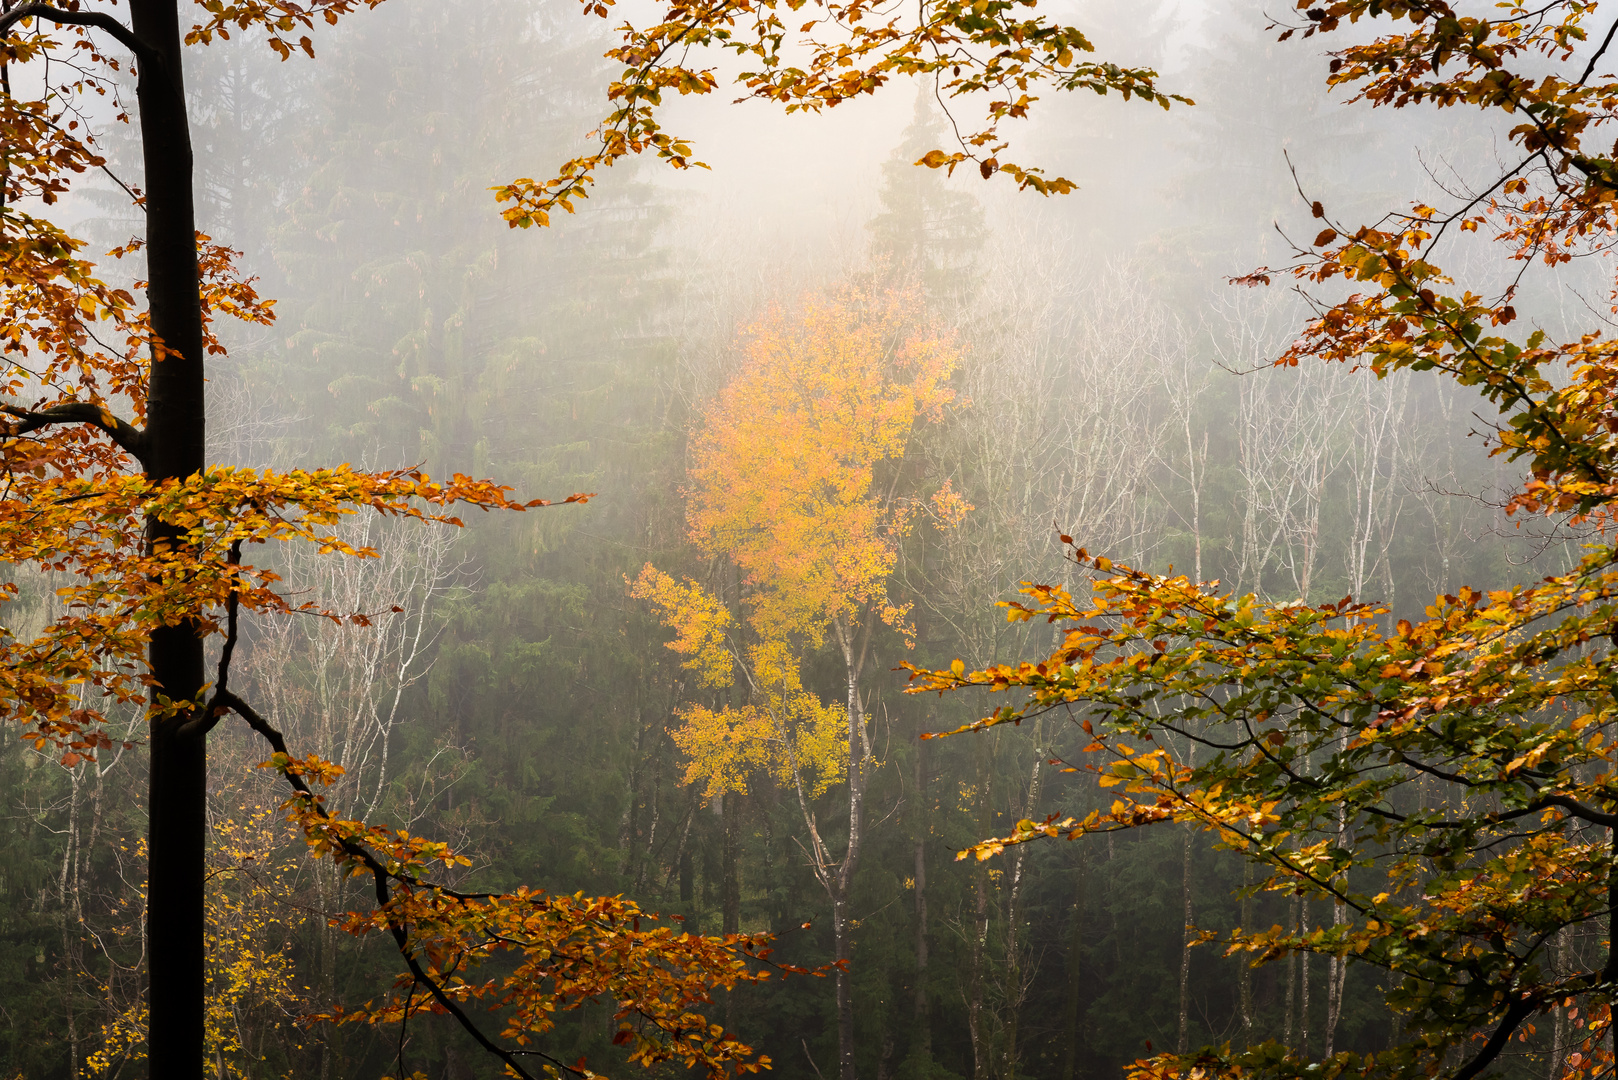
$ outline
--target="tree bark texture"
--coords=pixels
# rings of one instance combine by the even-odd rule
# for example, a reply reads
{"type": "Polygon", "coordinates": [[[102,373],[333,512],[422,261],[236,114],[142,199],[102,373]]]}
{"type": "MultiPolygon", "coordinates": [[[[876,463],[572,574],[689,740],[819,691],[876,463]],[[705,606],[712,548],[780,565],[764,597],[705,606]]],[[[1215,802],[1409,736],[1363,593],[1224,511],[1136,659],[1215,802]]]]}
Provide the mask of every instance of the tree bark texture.
{"type": "MultiPolygon", "coordinates": [[[[153,481],[184,479],[203,469],[205,438],[203,333],[193,197],[193,162],[184,94],[180,28],[175,0],[131,0],[132,31],[150,54],[137,64],[146,217],[147,295],[151,327],[164,349],[152,358],[147,405],[145,473],[153,481]]],[[[148,939],[149,1075],[165,1079],[201,1076],[204,1065],[204,906],[206,835],[206,737],[189,707],[154,722],[150,734],[147,930],[148,939]]],[[[196,702],[205,686],[203,639],[196,624],[189,620],[153,632],[149,647],[154,701],[196,702]]],[[[155,547],[176,541],[177,530],[159,521],[148,521],[147,543],[155,547]]]]}
{"type": "MultiPolygon", "coordinates": [[[[1192,876],[1193,864],[1193,827],[1188,822],[1184,827],[1182,839],[1182,947],[1180,960],[1179,983],[1177,1053],[1183,1054],[1187,1051],[1189,1036],[1189,980],[1193,932],[1192,876]]],[[[1195,744],[1187,740],[1186,765],[1194,764],[1195,744]]],[[[1200,582],[1200,569],[1197,577],[1200,582]]]]}
{"type": "MultiPolygon", "coordinates": [[[[849,815],[848,844],[844,860],[836,869],[833,882],[834,930],[834,959],[838,964],[836,983],[839,1044],[839,1080],[856,1080],[854,1045],[854,1017],[850,968],[851,954],[849,900],[862,837],[864,776],[867,741],[862,703],[859,694],[859,679],[864,659],[864,642],[856,649],[851,628],[845,637],[845,656],[847,675],[849,815]]],[[[868,643],[868,627],[864,636],[868,643]]]]}
{"type": "Polygon", "coordinates": [[[852,950],[850,904],[853,877],[857,868],[863,829],[863,798],[866,778],[865,767],[870,758],[871,746],[859,690],[860,677],[868,652],[871,628],[840,620],[834,623],[835,636],[842,650],[846,666],[849,811],[847,844],[841,861],[834,861],[821,834],[799,773],[795,788],[810,843],[810,855],[815,874],[832,904],[833,958],[837,968],[835,978],[838,1034],[839,1080],[856,1080],[853,1009],[850,964],[852,950]]]}
{"type": "MultiPolygon", "coordinates": [[[[1026,849],[1020,846],[1012,851],[1009,886],[1007,890],[1005,943],[1006,953],[1006,1001],[1007,1013],[1003,1036],[1002,1075],[1010,1079],[1018,1074],[1019,1022],[1029,983],[1022,964],[1022,944],[1019,933],[1022,920],[1021,902],[1026,849]]],[[[1020,818],[1036,818],[1044,757],[1043,743],[1044,716],[1035,721],[1033,733],[1034,759],[1020,818]]]]}
{"type": "Polygon", "coordinates": [[[739,929],[740,899],[739,874],[739,859],[740,805],[741,795],[734,792],[723,798],[721,809],[723,834],[722,863],[722,933],[728,935],[737,933],[739,929]]]}
{"type": "MultiPolygon", "coordinates": [[[[733,791],[723,798],[722,809],[723,842],[722,863],[722,933],[726,935],[736,934],[739,930],[740,900],[738,852],[742,795],[733,791]]],[[[736,1030],[736,995],[734,990],[724,991],[725,1029],[732,1032],[736,1030]]]]}
{"type": "MultiPolygon", "coordinates": [[[[1290,1050],[1295,1050],[1297,1045],[1294,1041],[1296,988],[1298,963],[1296,956],[1289,956],[1285,959],[1286,971],[1286,988],[1285,992],[1283,1044],[1290,1050]]],[[[1298,925],[1300,917],[1298,910],[1302,900],[1295,897],[1293,903],[1292,923],[1298,925]]]]}
{"type": "MultiPolygon", "coordinates": [[[[1239,959],[1238,976],[1238,994],[1243,1046],[1251,1046],[1253,1039],[1254,1015],[1252,985],[1252,967],[1247,958],[1243,957],[1239,959]]],[[[1246,891],[1251,885],[1252,863],[1244,860],[1243,867],[1243,893],[1241,901],[1241,926],[1245,929],[1251,928],[1252,920],[1252,900],[1246,891]]]]}

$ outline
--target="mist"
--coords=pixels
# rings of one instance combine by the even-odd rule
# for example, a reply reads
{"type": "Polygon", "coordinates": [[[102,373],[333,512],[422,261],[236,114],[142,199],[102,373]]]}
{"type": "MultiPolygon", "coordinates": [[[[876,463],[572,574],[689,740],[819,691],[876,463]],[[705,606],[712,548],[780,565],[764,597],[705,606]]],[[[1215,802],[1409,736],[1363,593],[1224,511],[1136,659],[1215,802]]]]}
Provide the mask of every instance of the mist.
{"type": "MultiPolygon", "coordinates": [[[[281,476],[345,463],[369,475],[491,478],[527,509],[351,497],[342,511],[276,508],[315,543],[244,545],[277,600],[210,599],[201,692],[231,686],[206,725],[207,1071],[218,1078],[500,1077],[512,1062],[588,1076],[637,1073],[636,1040],[658,1026],[619,983],[557,999],[517,1058],[492,1056],[449,999],[497,1034],[506,1020],[454,967],[438,1000],[402,955],[452,971],[440,947],[395,945],[367,874],[299,815],[286,752],[335,764],[318,812],[448,844],[429,869],[465,905],[525,888],[639,904],[620,921],[770,949],[759,981],[706,982],[679,1006],[750,1046],[784,1080],[1120,1080],[1154,1054],[1234,1044],[1343,1070],[1420,1034],[1389,1004],[1404,978],[1319,943],[1348,922],[1346,894],[1262,884],[1226,819],[1164,816],[1161,828],[1098,827],[1123,795],[1090,771],[1105,717],[1156,709],[1158,746],[1189,768],[1239,756],[1205,727],[1173,728],[1174,710],[1257,695],[1229,653],[1217,689],[1122,690],[981,724],[1089,639],[1127,625],[1108,576],[1247,610],[1325,610],[1366,655],[1469,598],[1573,574],[1611,534],[1596,497],[1524,511],[1523,486],[1547,475],[1470,375],[1301,348],[1318,317],[1375,285],[1290,274],[1357,228],[1409,228],[1411,206],[1486,205],[1513,156],[1516,119],[1454,108],[1375,108],[1327,85],[1334,54],[1387,30],[1367,25],[1283,41],[1267,9],[1230,0],[1068,0],[1038,14],[1085,31],[1099,60],[1156,70],[1156,85],[1195,104],[1040,88],[1027,116],[1003,120],[1004,158],[1076,186],[1045,196],[972,159],[949,171],[917,163],[978,121],[982,100],[944,98],[937,73],[905,75],[816,113],[743,96],[730,80],[753,61],[716,53],[713,93],[663,96],[656,123],[691,146],[686,169],[646,152],[620,158],[544,227],[510,228],[494,189],[589,152],[624,64],[604,58],[617,26],[664,10],[641,0],[594,18],[565,0],[393,0],[308,30],[313,54],[280,59],[255,26],[184,55],[198,229],[226,247],[275,318],[211,322],[220,348],[205,361],[208,466],[281,476]],[[1264,959],[1217,944],[1271,925],[1306,942],[1264,959]],[[1054,822],[1070,836],[964,857],[973,844],[1054,822]],[[961,692],[907,693],[923,670],[940,679],[961,661],[961,692]],[[1018,613],[1059,594],[1094,620],[1018,613]],[[258,724],[227,718],[231,700],[252,701],[258,724]]],[[[39,1079],[146,1075],[150,742],[141,685],[96,713],[106,746],[12,737],[0,744],[0,954],[15,977],[0,994],[0,1073],[39,1079]]],[[[1611,273],[1599,223],[1575,259],[1504,260],[1489,229],[1455,227],[1424,251],[1449,286],[1522,320],[1498,333],[1571,343],[1611,322],[1611,273]]],[[[143,135],[127,64],[74,108],[104,158],[59,198],[26,191],[0,210],[43,215],[82,238],[109,286],[144,295],[147,252],[100,259],[146,229],[143,135]]],[[[76,610],[69,588],[107,575],[20,547],[5,559],[7,636],[43,638],[76,610]]],[[[1494,1075],[1563,1078],[1577,1029],[1560,988],[1535,999],[1553,1014],[1494,1075]]],[[[1543,933],[1546,971],[1595,970],[1609,951],[1598,923],[1570,918],[1543,933]]],[[[1382,840],[1315,806],[1312,828],[1368,865],[1382,840]]],[[[51,397],[52,377],[17,366],[5,402],[19,425],[51,397]]],[[[1396,795],[1411,820],[1504,796],[1434,796],[1422,777],[1396,795]]],[[[1348,733],[1299,756],[1299,776],[1329,779],[1348,733]]],[[[6,100],[59,94],[18,59],[6,100]]],[[[1580,712],[1549,697],[1522,708],[1528,727],[1580,712]]],[[[1600,663],[1607,637],[1580,624],[1566,648],[1600,663]]],[[[80,672],[62,698],[84,715],[97,680],[80,672]]],[[[501,954],[480,977],[521,981],[521,956],[501,954]]],[[[1141,667],[1183,645],[1141,636],[1141,667]]],[[[657,1075],[697,1075],[705,1063],[670,1055],[657,1075]]],[[[1577,380],[1546,360],[1542,397],[1577,380]]],[[[196,613],[152,616],[167,630],[201,624],[196,613]]],[[[139,421],[133,396],[105,415],[139,421]]]]}

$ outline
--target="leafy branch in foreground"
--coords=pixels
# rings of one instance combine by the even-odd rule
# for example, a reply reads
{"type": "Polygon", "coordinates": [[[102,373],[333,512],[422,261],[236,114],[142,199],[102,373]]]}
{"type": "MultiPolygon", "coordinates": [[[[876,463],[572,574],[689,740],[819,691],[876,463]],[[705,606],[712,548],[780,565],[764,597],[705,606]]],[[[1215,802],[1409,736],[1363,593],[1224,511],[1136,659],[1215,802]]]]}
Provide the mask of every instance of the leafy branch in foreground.
{"type": "MultiPolygon", "coordinates": [[[[1370,228],[1337,223],[1314,201],[1321,231],[1284,271],[1259,270],[1240,282],[1258,286],[1284,272],[1304,290],[1347,285],[1349,296],[1314,302],[1316,315],[1276,364],[1335,361],[1366,369],[1366,378],[1435,370],[1496,408],[1490,448],[1526,472],[1507,507],[1517,515],[1550,515],[1590,541],[1577,566],[1533,583],[1441,595],[1415,623],[1363,600],[1272,602],[1114,564],[1063,538],[1074,562],[1094,577],[1086,595],[1055,585],[1026,585],[1009,618],[1044,619],[1065,629],[1060,646],[1038,662],[911,672],[915,692],[980,688],[1016,697],[964,731],[983,730],[1058,709],[1083,730],[1087,759],[1064,767],[1091,772],[1115,798],[1091,814],[1027,821],[964,852],[985,859],[1013,844],[1177,821],[1199,823],[1265,871],[1256,888],[1330,903],[1331,923],[1312,930],[1240,928],[1222,937],[1228,951],[1258,965],[1304,951],[1377,968],[1403,1035],[1386,1051],[1335,1054],[1324,1066],[1331,1075],[1469,1078],[1498,1067],[1511,1042],[1531,1051],[1537,1016],[1581,1016],[1585,1042],[1565,1058],[1561,1080],[1589,1080],[1612,1073],[1612,1000],[1618,989],[1618,859],[1611,836],[1618,820],[1614,749],[1618,719],[1618,556],[1611,513],[1618,490],[1618,362],[1601,328],[1559,344],[1540,329],[1512,338],[1518,282],[1532,265],[1607,252],[1618,173],[1593,136],[1611,120],[1618,82],[1600,73],[1618,22],[1589,42],[1595,3],[1498,4],[1490,17],[1463,15],[1444,2],[1298,3],[1303,20],[1281,35],[1310,37],[1378,18],[1411,26],[1334,52],[1329,80],[1377,106],[1468,105],[1513,113],[1515,160],[1448,211],[1418,203],[1370,228]],[[1492,299],[1458,287],[1437,261],[1445,237],[1473,231],[1500,244],[1512,283],[1492,299]],[[1604,959],[1570,963],[1551,954],[1559,935],[1588,925],[1607,942],[1604,959]]],[[[1134,1065],[1135,1077],[1321,1075],[1305,1052],[1270,1043],[1155,1056],[1134,1065]]]]}
{"type": "MultiPolygon", "coordinates": [[[[704,50],[728,51],[752,67],[733,77],[743,95],[784,106],[786,112],[819,111],[878,91],[897,76],[931,79],[941,104],[979,100],[985,102],[981,126],[954,127],[957,148],[929,150],[916,164],[950,171],[970,160],[986,180],[1001,171],[1023,188],[1049,195],[1073,191],[1073,182],[1000,157],[1010,144],[999,128],[1004,120],[1026,118],[1039,98],[1036,90],[1114,92],[1167,108],[1175,101],[1191,104],[1190,99],[1158,90],[1154,70],[1082,59],[1095,48],[1081,30],[1032,13],[1037,0],[928,0],[916,5],[871,3],[866,0],[669,0],[641,27],[626,21],[616,29],[621,41],[605,54],[624,68],[607,90],[614,107],[594,133],[596,148],[567,162],[550,180],[520,179],[495,188],[506,221],[517,227],[547,224],[554,208],[573,212],[575,200],[587,197],[599,171],[626,156],[651,152],[674,168],[707,167],[693,158],[689,140],[663,130],[657,114],[666,94],[704,95],[722,86],[715,67],[690,61],[704,50]]],[[[606,19],[615,0],[584,0],[585,11],[606,19]]]]}
{"type": "MultiPolygon", "coordinates": [[[[345,466],[276,472],[213,468],[206,459],[209,365],[225,351],[213,321],[222,315],[268,326],[276,312],[234,268],[236,253],[196,230],[196,181],[188,102],[209,102],[213,87],[185,85],[185,51],[240,32],[261,33],[279,57],[314,52],[311,30],[358,11],[363,0],[67,0],[0,3],[0,547],[12,576],[0,584],[0,602],[40,596],[48,613],[43,625],[0,627],[0,717],[70,767],[109,748],[109,711],[144,709],[150,769],[144,807],[149,832],[144,935],[148,1071],[165,1079],[201,1076],[205,1053],[208,737],[224,712],[255,715],[227,682],[241,617],[297,611],[361,623],[366,615],[293,599],[258,553],[260,544],[301,543],[332,557],[367,558],[372,552],[345,542],[338,521],[360,512],[457,525],[456,506],[512,511],[541,506],[493,482],[457,476],[441,484],[414,470],[366,472],[345,466]],[[115,286],[83,243],[47,216],[91,172],[108,175],[145,219],[142,234],[106,256],[139,255],[145,280],[115,286]],[[139,186],[119,178],[100,149],[102,125],[139,120],[139,186]],[[211,683],[206,650],[224,636],[224,659],[211,683]]],[[[825,108],[879,89],[895,76],[933,77],[941,95],[987,99],[987,120],[952,153],[924,157],[935,168],[974,159],[986,177],[998,170],[1046,193],[1072,187],[1001,159],[1000,121],[1025,116],[1039,89],[1114,91],[1168,105],[1149,71],[1083,61],[1091,46],[1080,31],[1032,15],[1033,0],[876,7],[859,0],[737,0],[716,4],[665,0],[646,28],[624,25],[610,57],[623,65],[596,151],[570,161],[551,182],[517,181],[498,190],[512,226],[539,224],[585,195],[599,167],[650,149],[678,167],[691,164],[685,143],[661,131],[655,116],[666,91],[705,93],[719,85],[711,68],[686,66],[692,49],[718,46],[751,61],[745,92],[792,110],[825,108]],[[785,60],[794,34],[809,42],[803,67],[785,60]]],[[[630,1040],[640,1061],[670,1058],[720,1071],[750,1066],[741,1044],[703,1024],[694,1008],[712,988],[748,978],[745,958],[763,954],[759,939],[710,940],[634,926],[640,912],[619,900],[457,896],[418,877],[419,866],[448,853],[409,836],[325,817],[298,768],[326,777],[337,765],[294,761],[286,746],[275,747],[298,794],[291,808],[319,848],[376,883],[376,909],[351,920],[352,930],[386,929],[400,947],[411,981],[390,1003],[343,1016],[404,1021],[419,1005],[453,1014],[517,1075],[550,1006],[608,994],[629,1005],[630,1040]],[[576,963],[521,967],[534,984],[488,990],[469,981],[468,965],[504,951],[537,965],[545,948],[576,963]],[[487,996],[507,1006],[511,1047],[478,1032],[462,1002],[487,996]]],[[[609,0],[590,0],[585,10],[606,17],[609,0]]]]}

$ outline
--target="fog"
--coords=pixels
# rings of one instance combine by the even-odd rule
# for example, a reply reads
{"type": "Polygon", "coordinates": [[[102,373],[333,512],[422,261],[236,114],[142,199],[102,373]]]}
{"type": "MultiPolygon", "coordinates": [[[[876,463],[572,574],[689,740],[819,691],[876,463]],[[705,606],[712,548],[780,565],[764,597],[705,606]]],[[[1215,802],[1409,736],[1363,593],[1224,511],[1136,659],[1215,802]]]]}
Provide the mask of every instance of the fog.
{"type": "MultiPolygon", "coordinates": [[[[865,1080],[1113,1080],[1148,1051],[1273,1038],[1308,1053],[1381,1050],[1401,1037],[1373,972],[1293,961],[1253,969],[1185,929],[1326,925],[1331,900],[1237,895],[1253,878],[1216,834],[1136,830],[958,862],[956,852],[1019,823],[1107,807],[1114,795],[1059,764],[1091,741],[1062,715],[936,742],[919,736],[971,724],[1005,699],[905,694],[906,662],[935,669],[1043,659],[1063,639],[1042,621],[1008,623],[1003,605],[1027,582],[1092,593],[1074,550],[1265,603],[1324,604],[1351,594],[1379,605],[1361,621],[1387,632],[1463,586],[1501,588],[1569,570],[1595,534],[1576,519],[1506,514],[1525,469],[1500,454],[1494,409],[1438,371],[1377,375],[1352,363],[1275,366],[1342,282],[1299,290],[1287,272],[1324,226],[1383,225],[1418,202],[1452,208],[1498,177],[1512,121],[1453,109],[1376,109],[1327,90],[1326,38],[1279,42],[1264,9],[1234,0],[1069,0],[1039,12],[1085,29],[1099,59],[1149,68],[1193,106],[1041,90],[1028,118],[1004,121],[1005,158],[1078,186],[1047,198],[967,162],[952,175],[913,164],[981,115],[979,100],[938,102],[934,83],[905,77],[825,112],[787,115],[728,82],[746,64],[716,54],[717,91],[668,99],[658,119],[706,169],[626,157],[548,228],[508,229],[491,189],[586,153],[609,100],[611,28],[654,10],[638,0],[588,18],[569,0],[391,0],[312,32],[314,56],[280,60],[251,29],[185,57],[200,230],[239,252],[239,271],[276,304],[273,325],[217,323],[227,353],[208,360],[208,460],[258,471],[350,465],[491,477],[523,499],[591,498],[517,513],[458,510],[464,529],[385,515],[344,517],[331,544],[374,556],[341,561],[311,547],[267,545],[261,558],[292,603],[244,616],[231,682],[295,748],[343,766],[326,796],[331,811],[442,839],[467,857],[444,872],[457,887],[626,897],[703,934],[777,933],[776,960],[813,973],[739,987],[700,1005],[793,1080],[865,1080]],[[822,376],[875,339],[904,422],[875,407],[819,457],[794,448],[823,426],[790,416],[725,443],[770,406],[745,393],[771,357],[794,360],[777,399],[814,398],[822,376]],[[868,537],[856,599],[814,622],[809,574],[775,587],[836,529],[868,537]],[[725,508],[801,503],[855,486],[881,510],[759,541],[774,526],[725,508]],[[805,733],[832,716],[833,734],[783,736],[758,717],[790,709],[805,733]],[[694,609],[730,652],[701,666],[694,609]],[[901,426],[862,480],[847,462],[901,426]],[[851,952],[842,1004],[830,963],[851,952]],[[1268,286],[1232,281],[1267,267],[1268,286]]],[[[223,723],[209,744],[210,1066],[220,1077],[498,1077],[499,1065],[440,1008],[395,1026],[308,1020],[385,995],[401,969],[385,934],[344,934],[340,921],[369,897],[283,826],[283,786],[253,731],[223,723]]],[[[146,1017],[144,727],[134,703],[110,709],[128,756],[88,765],[10,738],[0,750],[10,837],[0,841],[0,953],[28,977],[0,995],[0,1075],[137,1076],[146,1017]]],[[[1483,234],[1455,231],[1431,255],[1463,291],[1512,297],[1525,325],[1569,341],[1608,320],[1611,268],[1600,254],[1557,267],[1509,265],[1483,234]]],[[[612,990],[555,1016],[543,1053],[629,1076],[612,990]]],[[[94,170],[48,212],[103,252],[143,230],[141,209],[94,170]]],[[[139,134],[105,98],[83,105],[116,177],[143,185],[139,134]]],[[[15,626],[39,633],[66,611],[51,567],[16,570],[15,626]]],[[[146,274],[138,254],[102,270],[127,287],[146,274]]]]}

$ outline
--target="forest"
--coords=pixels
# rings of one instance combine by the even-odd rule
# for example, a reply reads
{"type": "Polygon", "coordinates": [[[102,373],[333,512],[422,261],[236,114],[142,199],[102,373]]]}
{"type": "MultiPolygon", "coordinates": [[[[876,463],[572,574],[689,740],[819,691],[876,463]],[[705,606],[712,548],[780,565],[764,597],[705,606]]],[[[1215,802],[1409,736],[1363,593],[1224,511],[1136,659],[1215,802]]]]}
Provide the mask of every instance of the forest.
{"type": "Polygon", "coordinates": [[[0,1080],[726,1076],[766,1071],[784,1080],[1297,1080],[1318,1077],[1603,1080],[1615,1071],[1618,680],[1618,355],[1611,343],[1618,166],[1601,130],[1618,108],[1617,12],[1589,0],[1412,0],[963,2],[442,0],[0,0],[0,970],[0,1080]]]}

